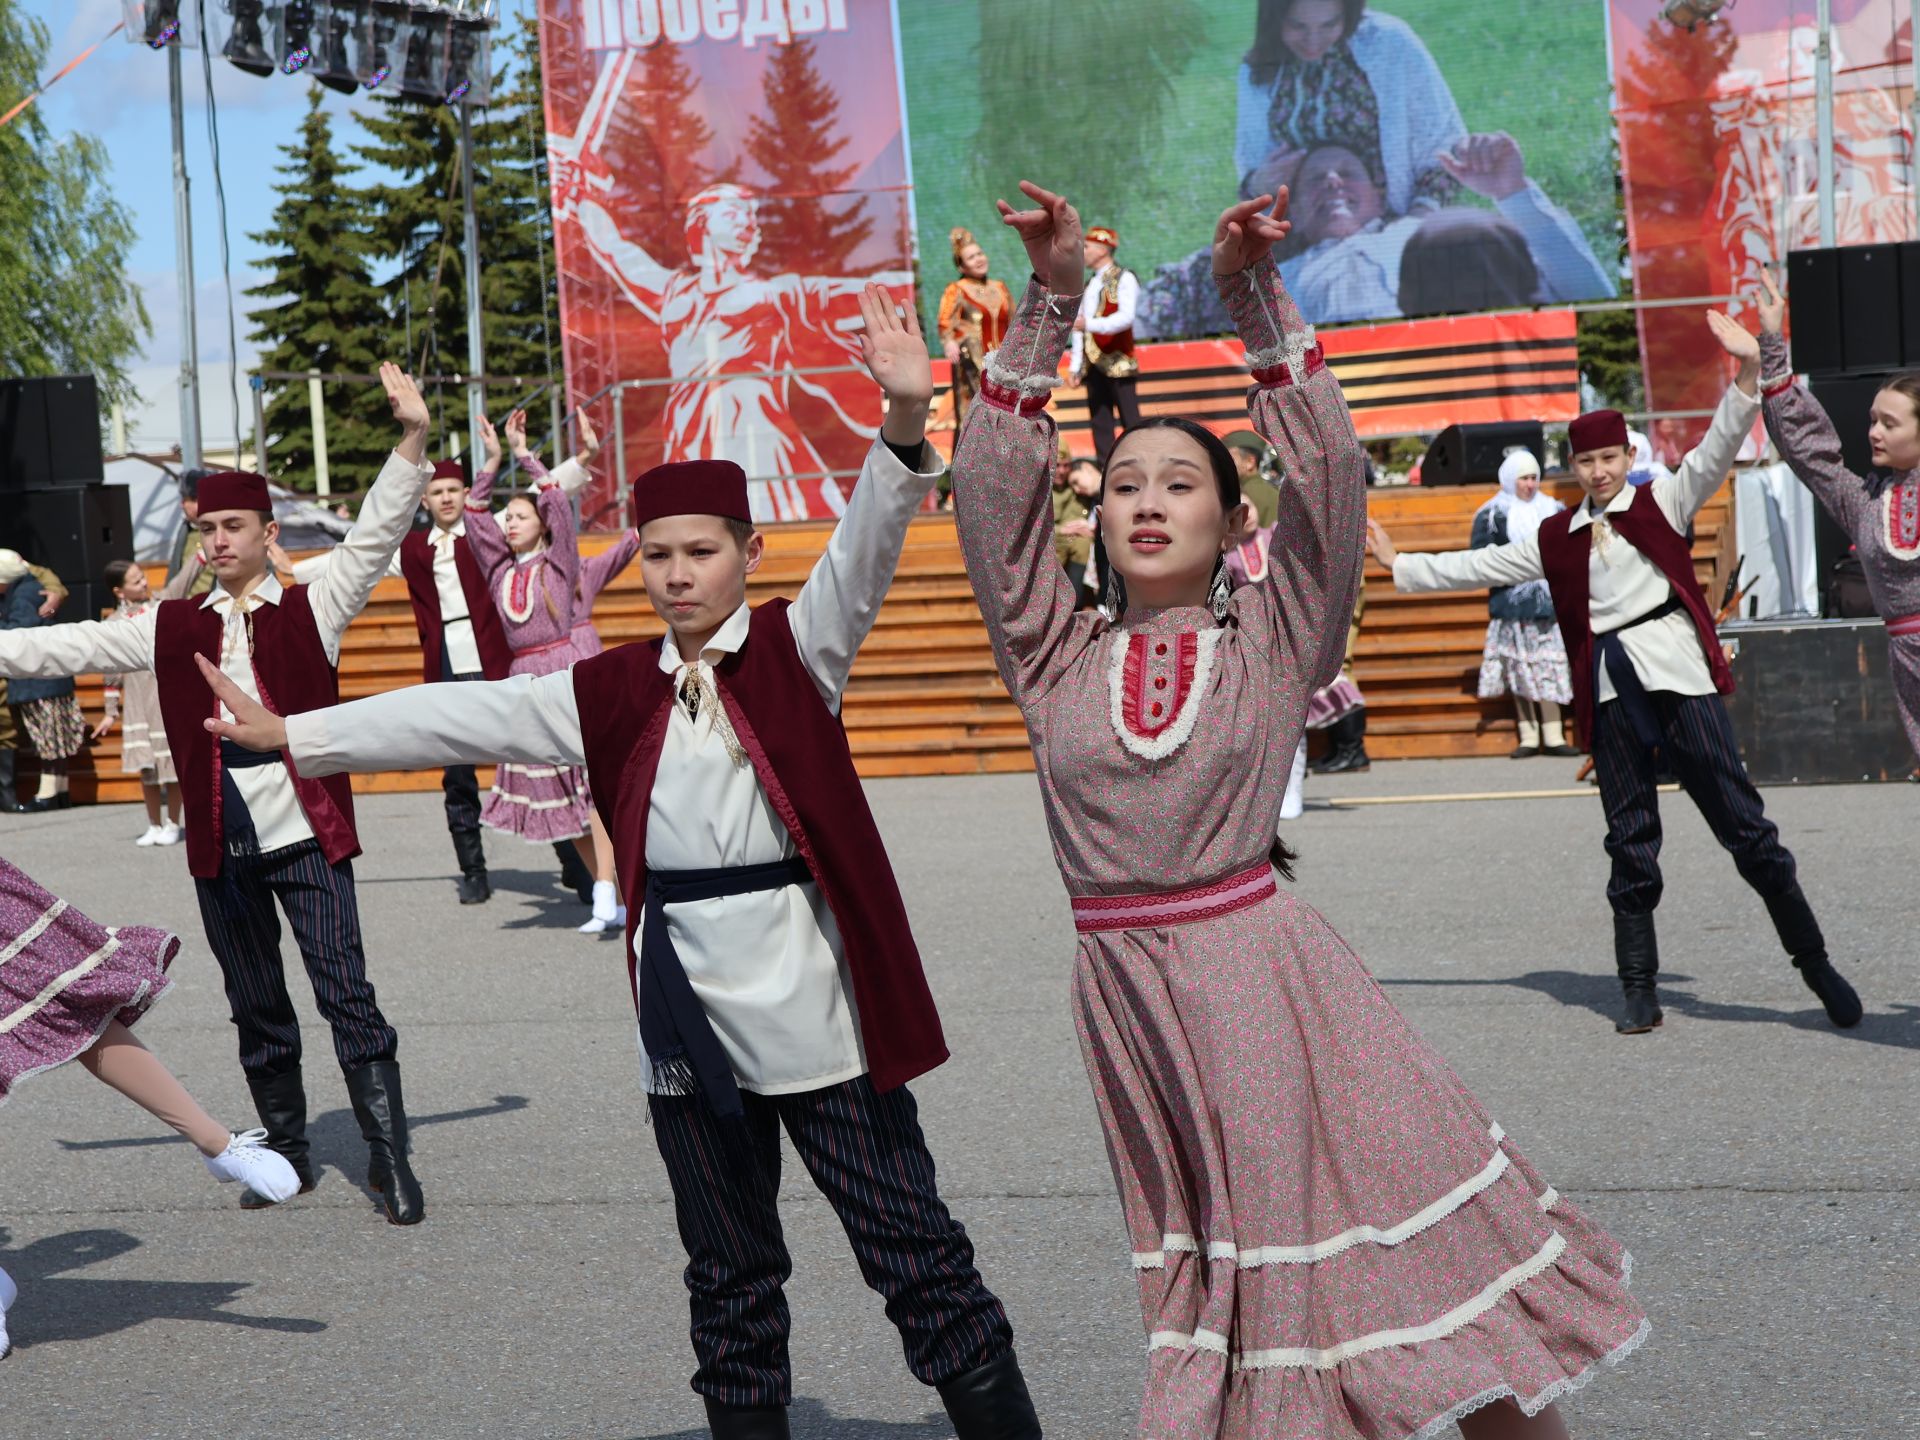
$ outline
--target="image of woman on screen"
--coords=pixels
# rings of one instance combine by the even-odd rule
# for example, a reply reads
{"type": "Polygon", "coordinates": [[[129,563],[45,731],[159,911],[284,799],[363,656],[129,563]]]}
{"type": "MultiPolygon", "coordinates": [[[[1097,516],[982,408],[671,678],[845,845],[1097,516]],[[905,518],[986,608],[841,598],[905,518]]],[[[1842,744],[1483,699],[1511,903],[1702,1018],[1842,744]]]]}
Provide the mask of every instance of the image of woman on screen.
{"type": "Polygon", "coordinates": [[[1253,42],[1239,71],[1235,159],[1244,195],[1256,169],[1274,169],[1269,160],[1278,152],[1280,184],[1292,181],[1289,172],[1316,138],[1338,134],[1357,145],[1369,170],[1383,177],[1385,208],[1399,216],[1448,205],[1459,195],[1459,185],[1440,160],[1467,136],[1461,113],[1434,59],[1414,31],[1398,17],[1369,12],[1366,0],[1259,0],[1253,42]]]}

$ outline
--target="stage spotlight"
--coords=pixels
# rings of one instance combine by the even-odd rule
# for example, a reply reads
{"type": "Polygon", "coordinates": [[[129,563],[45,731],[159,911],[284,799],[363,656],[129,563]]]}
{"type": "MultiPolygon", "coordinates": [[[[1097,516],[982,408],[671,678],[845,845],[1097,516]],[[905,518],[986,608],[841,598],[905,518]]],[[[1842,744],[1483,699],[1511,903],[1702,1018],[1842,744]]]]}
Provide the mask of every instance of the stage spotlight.
{"type": "Polygon", "coordinates": [[[280,64],[281,73],[288,75],[296,74],[310,63],[313,57],[311,45],[314,11],[312,0],[289,0],[280,14],[281,29],[280,64]]]}
{"type": "Polygon", "coordinates": [[[431,12],[423,13],[416,11],[406,43],[402,90],[410,94],[438,99],[444,93],[439,84],[444,71],[442,63],[447,37],[447,21],[445,17],[431,12]]]}
{"type": "Polygon", "coordinates": [[[319,23],[314,59],[309,71],[320,84],[341,93],[354,93],[358,88],[360,79],[351,62],[350,45],[357,32],[363,38],[366,34],[365,4],[357,6],[350,0],[334,0],[319,23]]]}
{"type": "Polygon", "coordinates": [[[458,17],[452,23],[447,76],[446,102],[450,104],[464,102],[480,105],[486,105],[490,98],[490,28],[485,19],[473,17],[458,17]]]}
{"type": "Polygon", "coordinates": [[[181,30],[178,0],[150,0],[145,7],[145,23],[143,35],[146,44],[155,49],[163,48],[177,39],[181,30]]]}
{"type": "Polygon", "coordinates": [[[230,0],[230,12],[232,16],[232,29],[223,48],[223,55],[239,69],[261,76],[271,75],[275,68],[274,62],[265,45],[261,22],[265,9],[264,0],[230,0]]]}
{"type": "Polygon", "coordinates": [[[1691,31],[1698,25],[1712,21],[1722,10],[1731,6],[1733,0],[1668,0],[1661,13],[1671,23],[1691,31]]]}
{"type": "Polygon", "coordinates": [[[384,83],[391,73],[391,49],[397,37],[401,6],[389,4],[375,4],[372,15],[370,43],[362,45],[360,70],[366,90],[372,91],[384,83]]]}

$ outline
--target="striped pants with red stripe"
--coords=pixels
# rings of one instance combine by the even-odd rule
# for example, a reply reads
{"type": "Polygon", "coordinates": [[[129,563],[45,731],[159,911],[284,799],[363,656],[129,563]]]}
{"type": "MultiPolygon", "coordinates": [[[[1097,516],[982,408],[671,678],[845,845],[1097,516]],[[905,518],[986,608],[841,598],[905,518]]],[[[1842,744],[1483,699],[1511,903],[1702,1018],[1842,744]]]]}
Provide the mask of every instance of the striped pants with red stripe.
{"type": "Polygon", "coordinates": [[[745,1137],[728,1133],[700,1097],[649,1096],[653,1125],[674,1195],[678,1227],[687,1252],[696,1391],[732,1408],[790,1404],[789,1311],[782,1287],[792,1271],[777,1211],[782,1125],[807,1170],[839,1216],[867,1284],[884,1297],[888,1317],[900,1332],[909,1370],[926,1385],[937,1385],[984,1364],[1012,1348],[1012,1330],[1003,1308],[976,1270],[970,1239],[937,1194],[934,1164],[918,1123],[916,1103],[904,1086],[880,1094],[865,1076],[824,1089],[770,1096],[744,1091],[745,1137]]]}

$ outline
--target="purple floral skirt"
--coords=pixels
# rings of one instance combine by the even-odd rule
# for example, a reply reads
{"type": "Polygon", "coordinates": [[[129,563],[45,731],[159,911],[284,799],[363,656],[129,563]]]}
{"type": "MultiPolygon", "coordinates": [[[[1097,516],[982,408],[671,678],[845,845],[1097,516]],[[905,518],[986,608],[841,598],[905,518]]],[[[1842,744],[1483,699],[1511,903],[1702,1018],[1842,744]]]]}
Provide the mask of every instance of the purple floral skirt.
{"type": "MultiPolygon", "coordinates": [[[[497,766],[493,788],[481,806],[481,822],[488,827],[532,843],[548,844],[589,835],[592,804],[585,767],[563,765],[502,763],[497,766]]],[[[569,668],[581,657],[576,642],[517,654],[509,674],[547,675],[569,668]]]]}
{"type": "Polygon", "coordinates": [[[5,860],[0,858],[0,1104],[19,1082],[72,1060],[92,1047],[113,1019],[132,1027],[170,983],[167,971],[181,943],[173,934],[147,927],[105,928],[53,895],[5,860]]]}

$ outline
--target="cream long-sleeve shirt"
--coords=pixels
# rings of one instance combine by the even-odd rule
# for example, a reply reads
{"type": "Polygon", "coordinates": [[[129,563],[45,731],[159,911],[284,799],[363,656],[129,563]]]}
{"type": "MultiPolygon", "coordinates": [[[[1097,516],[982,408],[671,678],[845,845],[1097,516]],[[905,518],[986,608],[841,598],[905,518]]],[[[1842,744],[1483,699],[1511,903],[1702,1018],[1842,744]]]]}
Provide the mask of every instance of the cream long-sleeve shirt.
{"type": "MultiPolygon", "coordinates": [[[[816,885],[811,884],[667,907],[675,947],[743,1089],[772,1094],[820,1088],[854,1077],[866,1069],[838,928],[816,885]]],[[[436,767],[456,763],[584,764],[586,760],[571,673],[485,683],[414,687],[288,719],[288,746],[302,774],[436,767]]],[[[788,614],[794,644],[823,699],[837,710],[854,659],[889,588],[908,525],[942,468],[931,448],[922,451],[922,471],[909,470],[882,442],[875,442],[846,511],[788,614]]],[[[707,706],[696,719],[674,702],[650,799],[646,857],[650,869],[679,870],[773,863],[796,854],[792,839],[750,765],[735,764],[707,706]]],[[[747,642],[749,610],[742,605],[693,659],[681,655],[669,634],[658,661],[677,689],[696,666],[710,682],[713,666],[747,642]]]]}
{"type": "MultiPolygon", "coordinates": [[[[1114,334],[1133,328],[1141,291],[1138,279],[1130,270],[1122,273],[1117,290],[1115,312],[1104,317],[1098,314],[1102,289],[1109,271],[1116,262],[1110,261],[1097,271],[1084,290],[1079,313],[1087,331],[1097,335],[1114,334]]],[[[1083,331],[1074,330],[1071,343],[1071,368],[1076,371],[1084,369],[1085,340],[1083,331]]]]}
{"type": "MultiPolygon", "coordinates": [[[[464,510],[451,527],[433,526],[428,539],[433,549],[433,572],[448,659],[454,675],[480,674],[483,666],[455,560],[454,541],[466,535],[464,510]]],[[[592,475],[578,460],[569,458],[552,471],[548,483],[558,484],[570,497],[585,487],[592,475]]],[[[327,571],[336,551],[325,551],[295,562],[293,573],[298,583],[311,584],[327,571]]],[[[397,549],[385,573],[390,578],[402,578],[400,557],[397,549]]],[[[501,523],[496,511],[492,523],[501,523]]]]}
{"type": "MultiPolygon", "coordinates": [[[[1672,586],[1655,564],[1618,534],[1608,517],[1632,504],[1637,487],[1625,486],[1598,514],[1588,499],[1572,514],[1571,529],[1597,527],[1588,560],[1590,624],[1595,635],[1614,631],[1658,609],[1672,597],[1672,586]]],[[[1760,399],[1733,385],[1727,390],[1700,445],[1688,454],[1675,474],[1657,477],[1645,487],[1673,529],[1684,535],[1696,515],[1723,482],[1760,409],[1760,399]]],[[[1515,544],[1446,553],[1398,555],[1392,572],[1397,590],[1405,592],[1445,591],[1517,584],[1545,578],[1536,535],[1515,544]]],[[[1686,695],[1709,694],[1715,688],[1693,619],[1682,611],[1623,631],[1620,640],[1644,687],[1686,695]]],[[[1605,703],[1616,695],[1610,675],[1601,666],[1595,703],[1605,703]]]]}
{"type": "MultiPolygon", "coordinates": [[[[396,453],[389,457],[349,534],[333,552],[338,558],[309,589],[309,602],[328,659],[337,664],[341,636],[384,574],[408,528],[432,473],[431,466],[411,464],[396,453]]],[[[0,633],[0,676],[55,676],[98,672],[116,674],[153,669],[158,606],[130,619],[82,622],[0,633]]],[[[283,762],[233,770],[233,778],[250,812],[262,852],[276,850],[313,837],[283,762]]],[[[248,697],[259,700],[245,615],[263,605],[278,605],[285,592],[278,577],[270,573],[240,603],[219,583],[199,601],[222,616],[221,669],[248,697]]]]}

